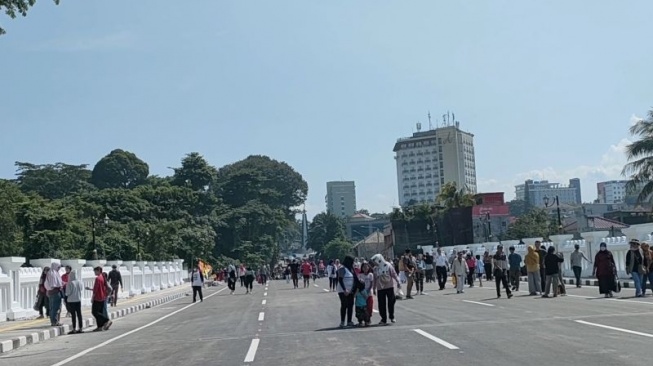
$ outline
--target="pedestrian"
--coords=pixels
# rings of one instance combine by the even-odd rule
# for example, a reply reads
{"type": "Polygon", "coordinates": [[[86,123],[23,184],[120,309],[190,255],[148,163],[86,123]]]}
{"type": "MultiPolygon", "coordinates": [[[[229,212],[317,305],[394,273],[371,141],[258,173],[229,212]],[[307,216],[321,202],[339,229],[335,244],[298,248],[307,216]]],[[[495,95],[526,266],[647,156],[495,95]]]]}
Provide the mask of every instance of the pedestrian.
{"type": "Polygon", "coordinates": [[[64,305],[67,312],[66,317],[67,317],[71,316],[71,312],[68,306],[68,303],[66,293],[66,288],[67,284],[69,281],[69,276],[72,270],[72,267],[67,265],[66,267],[65,265],[65,273],[61,276],[63,283],[62,293],[64,305]]]}
{"type": "Polygon", "coordinates": [[[468,269],[467,277],[466,281],[470,288],[474,287],[474,280],[475,274],[476,262],[475,258],[470,254],[472,253],[468,253],[466,259],[466,261],[468,269]]]}
{"type": "Polygon", "coordinates": [[[559,291],[558,287],[559,283],[559,263],[562,263],[564,259],[559,256],[555,254],[555,246],[550,246],[547,251],[547,254],[544,261],[546,277],[546,281],[545,294],[541,296],[544,298],[548,298],[551,292],[551,288],[553,285],[553,297],[557,297],[559,291]]]}
{"type": "Polygon", "coordinates": [[[340,299],[340,319],[341,317],[340,327],[343,328],[346,326],[353,326],[354,324],[352,321],[354,302],[354,293],[359,282],[354,274],[355,273],[353,268],[354,262],[354,258],[350,256],[346,256],[343,261],[342,266],[338,271],[338,295],[340,299]],[[346,317],[347,323],[344,322],[346,317]]]}
{"type": "Polygon", "coordinates": [[[366,307],[367,317],[366,326],[369,326],[371,322],[371,318],[373,314],[373,303],[374,279],[374,275],[372,271],[371,265],[365,261],[362,266],[361,270],[361,274],[359,277],[360,282],[364,283],[367,294],[366,303],[366,307]]]}
{"type": "Polygon", "coordinates": [[[546,284],[546,276],[545,259],[547,255],[547,252],[543,245],[542,245],[540,241],[535,241],[534,246],[535,244],[535,249],[538,251],[540,264],[539,262],[540,268],[540,281],[542,289],[543,291],[546,284]]]}
{"type": "Polygon", "coordinates": [[[302,272],[304,288],[306,288],[310,286],[310,280],[312,273],[312,267],[311,263],[308,262],[308,260],[304,260],[301,267],[301,272],[302,272]]]}
{"type": "Polygon", "coordinates": [[[414,280],[418,296],[419,295],[424,295],[423,291],[424,289],[424,283],[425,271],[426,265],[424,260],[422,254],[418,254],[416,261],[416,265],[414,273],[414,280]]]}
{"type": "Polygon", "coordinates": [[[508,283],[508,261],[506,256],[503,250],[503,245],[498,245],[497,250],[493,258],[493,263],[495,283],[496,284],[497,298],[501,298],[501,293],[500,288],[501,284],[505,288],[508,299],[512,298],[512,292],[508,283]]]}
{"type": "Polygon", "coordinates": [[[395,313],[395,307],[396,299],[394,290],[396,285],[397,290],[401,290],[401,283],[393,264],[385,260],[381,254],[375,254],[371,259],[374,264],[374,283],[373,292],[377,297],[379,314],[381,318],[379,325],[388,325],[388,318],[392,324],[396,322],[395,313]]]}
{"type": "Polygon", "coordinates": [[[590,263],[593,263],[586,258],[584,253],[580,251],[580,247],[577,243],[574,247],[575,249],[570,256],[570,264],[574,273],[577,288],[581,288],[582,261],[583,259],[590,263]]]}
{"type": "Polygon", "coordinates": [[[644,262],[644,269],[645,273],[643,277],[642,286],[642,295],[646,297],[647,283],[647,278],[653,290],[653,259],[651,254],[650,245],[647,243],[642,243],[641,246],[644,262]]]}
{"type": "Polygon", "coordinates": [[[82,294],[84,287],[82,281],[78,279],[78,270],[69,272],[68,277],[68,282],[66,285],[65,293],[67,300],[67,306],[71,314],[72,322],[72,329],[68,334],[82,333],[84,324],[82,319],[81,304],[82,294]]]}
{"type": "Polygon", "coordinates": [[[434,259],[435,265],[435,270],[438,282],[439,290],[444,290],[446,284],[447,278],[447,274],[449,266],[449,262],[447,257],[439,247],[436,252],[438,252],[434,259]]]}
{"type": "Polygon", "coordinates": [[[486,280],[490,282],[493,278],[493,262],[492,257],[489,252],[490,251],[485,251],[483,257],[484,267],[486,274],[486,280]]]}
{"type": "Polygon", "coordinates": [[[615,262],[612,253],[607,248],[607,243],[602,242],[598,253],[596,253],[594,260],[593,272],[592,276],[597,278],[599,285],[599,292],[607,298],[609,297],[613,297],[613,292],[617,291],[616,275],[617,275],[615,262]]]}
{"type": "Polygon", "coordinates": [[[49,309],[49,304],[47,295],[47,291],[45,287],[45,281],[47,277],[47,273],[48,273],[51,267],[44,267],[41,274],[39,281],[39,286],[37,294],[37,299],[34,308],[34,310],[39,312],[39,319],[44,318],[43,309],[44,307],[46,310],[45,316],[49,317],[50,312],[49,309]]]}
{"type": "Polygon", "coordinates": [[[453,261],[452,270],[453,274],[456,278],[456,288],[458,294],[464,293],[464,287],[465,279],[467,276],[469,271],[467,263],[463,257],[463,251],[458,251],[457,258],[453,261]]]}
{"type": "Polygon", "coordinates": [[[239,267],[239,275],[241,287],[244,287],[245,283],[245,271],[246,273],[245,264],[243,263],[241,263],[239,267]]]}
{"type": "Polygon", "coordinates": [[[480,255],[476,255],[475,259],[475,272],[477,273],[477,277],[479,281],[479,286],[483,288],[482,281],[483,276],[485,273],[485,266],[482,260],[480,255]]]}
{"type": "Polygon", "coordinates": [[[105,272],[101,273],[105,281],[105,283],[107,287],[107,296],[104,303],[103,308],[103,312],[104,316],[108,319],[110,319],[110,318],[108,310],[109,304],[111,300],[113,293],[110,283],[108,279],[108,274],[105,272]]]}
{"type": "Polygon", "coordinates": [[[414,283],[414,274],[416,266],[416,262],[414,257],[413,257],[410,249],[406,249],[405,253],[402,257],[400,265],[403,264],[403,269],[407,284],[406,299],[412,299],[412,290],[414,283]]]}
{"type": "Polygon", "coordinates": [[[112,289],[111,304],[113,307],[117,306],[118,295],[120,288],[123,288],[123,285],[121,273],[116,265],[114,264],[111,271],[109,272],[108,277],[109,283],[112,289]]]}
{"type": "Polygon", "coordinates": [[[255,274],[253,269],[249,266],[247,268],[246,266],[245,278],[245,282],[246,294],[252,294],[253,292],[253,285],[255,278],[255,274]]]}
{"type": "Polygon", "coordinates": [[[51,267],[46,276],[45,284],[46,293],[48,298],[50,311],[50,318],[51,326],[61,326],[59,319],[59,315],[62,299],[62,295],[63,281],[59,272],[61,267],[59,263],[56,262],[51,264],[51,267]]]}
{"type": "Polygon", "coordinates": [[[642,285],[645,267],[644,266],[644,260],[642,252],[640,248],[640,244],[639,240],[635,239],[631,239],[629,243],[630,249],[626,255],[626,273],[632,277],[636,291],[636,297],[643,297],[642,285]]]}
{"type": "Polygon", "coordinates": [[[299,269],[300,266],[297,259],[293,259],[292,263],[289,265],[291,273],[291,277],[293,282],[294,289],[298,289],[298,276],[300,268],[299,269]]]}
{"type": "Polygon", "coordinates": [[[197,295],[199,294],[200,302],[203,302],[203,296],[202,289],[204,285],[204,277],[200,270],[198,266],[195,266],[191,274],[191,283],[193,291],[193,303],[195,303],[197,299],[197,295]]]}
{"type": "MultiPolygon", "coordinates": [[[[358,286],[356,290],[355,299],[355,309],[356,317],[358,321],[358,326],[361,327],[365,326],[369,326],[370,320],[367,310],[367,304],[368,292],[363,282],[358,282],[358,286]]],[[[362,275],[362,268],[361,273],[362,275]]]]}
{"type": "Polygon", "coordinates": [[[337,276],[337,268],[335,262],[332,260],[330,260],[326,268],[326,274],[329,280],[329,290],[332,292],[336,290],[337,276]]]}
{"type": "Polygon", "coordinates": [[[521,255],[515,252],[515,247],[510,245],[509,250],[510,254],[508,255],[510,284],[513,291],[519,291],[520,280],[521,272],[521,265],[522,259],[521,255]]]}
{"type": "Polygon", "coordinates": [[[541,295],[542,293],[541,281],[540,272],[540,263],[539,254],[536,250],[534,246],[528,246],[528,252],[525,257],[524,262],[526,266],[528,282],[529,294],[532,296],[541,295]]]}
{"type": "Polygon", "coordinates": [[[426,283],[434,282],[434,258],[431,252],[427,252],[424,256],[425,270],[425,279],[426,283]]]}
{"type": "Polygon", "coordinates": [[[235,287],[237,279],[236,267],[232,264],[229,264],[228,268],[227,281],[228,288],[230,289],[230,294],[233,295],[235,291],[235,287]]]}
{"type": "Polygon", "coordinates": [[[94,268],[94,273],[96,277],[94,283],[93,288],[86,288],[86,290],[92,291],[92,314],[96,321],[97,328],[93,330],[95,332],[107,330],[112,326],[112,322],[105,314],[105,310],[109,287],[103,275],[102,267],[99,266],[94,268]]]}
{"type": "Polygon", "coordinates": [[[566,288],[564,283],[563,274],[563,266],[562,264],[564,260],[564,255],[562,252],[558,252],[557,254],[560,259],[562,259],[562,261],[558,263],[559,268],[558,269],[558,284],[559,292],[560,296],[566,296],[566,288]]]}

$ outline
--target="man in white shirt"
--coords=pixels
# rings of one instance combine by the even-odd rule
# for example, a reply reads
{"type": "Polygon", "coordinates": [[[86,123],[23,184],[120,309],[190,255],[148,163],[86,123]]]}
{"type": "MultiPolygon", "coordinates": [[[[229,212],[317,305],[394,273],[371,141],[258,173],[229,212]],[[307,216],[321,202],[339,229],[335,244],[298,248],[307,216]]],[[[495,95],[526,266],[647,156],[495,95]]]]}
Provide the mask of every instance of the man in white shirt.
{"type": "Polygon", "coordinates": [[[446,255],[442,251],[439,247],[437,253],[434,259],[436,274],[439,286],[439,290],[444,290],[447,279],[448,263],[448,259],[446,255]]]}

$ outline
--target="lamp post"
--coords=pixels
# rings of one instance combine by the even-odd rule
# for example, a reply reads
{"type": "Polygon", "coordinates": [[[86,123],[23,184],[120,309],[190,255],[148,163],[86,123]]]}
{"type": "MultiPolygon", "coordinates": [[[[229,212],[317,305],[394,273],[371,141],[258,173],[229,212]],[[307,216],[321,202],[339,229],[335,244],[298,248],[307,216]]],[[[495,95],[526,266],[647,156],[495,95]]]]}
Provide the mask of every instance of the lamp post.
{"type": "MultiPolygon", "coordinates": [[[[109,217],[105,214],[104,218],[102,219],[96,218],[98,217],[93,217],[91,222],[92,234],[92,238],[93,248],[94,246],[93,254],[94,260],[97,260],[98,254],[96,239],[96,228],[97,224],[104,224],[105,226],[109,224],[109,217]]],[[[102,250],[102,254],[106,254],[102,250]]]]}
{"type": "Polygon", "coordinates": [[[492,236],[491,227],[491,217],[489,212],[488,212],[480,218],[479,219],[482,225],[483,225],[483,229],[484,233],[486,236],[485,238],[486,242],[489,242],[492,236]],[[486,228],[486,223],[487,225],[487,231],[486,228]]]}
{"type": "Polygon", "coordinates": [[[562,230],[561,215],[559,203],[559,197],[556,195],[553,201],[555,201],[549,204],[550,200],[546,195],[543,199],[546,208],[552,207],[555,203],[557,211],[558,227],[558,233],[560,234],[562,230]]]}

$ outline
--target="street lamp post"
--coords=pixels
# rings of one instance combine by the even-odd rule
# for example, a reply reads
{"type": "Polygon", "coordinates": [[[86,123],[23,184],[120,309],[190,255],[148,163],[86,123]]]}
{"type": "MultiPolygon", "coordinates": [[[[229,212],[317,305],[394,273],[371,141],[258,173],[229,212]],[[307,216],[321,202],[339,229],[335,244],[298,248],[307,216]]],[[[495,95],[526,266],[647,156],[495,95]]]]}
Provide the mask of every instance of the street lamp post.
{"type": "Polygon", "coordinates": [[[556,194],[554,201],[549,204],[550,200],[546,195],[543,199],[546,208],[552,207],[555,203],[557,211],[558,227],[559,234],[560,234],[562,230],[561,215],[559,203],[559,198],[556,194]]]}
{"type": "Polygon", "coordinates": [[[490,241],[492,236],[491,227],[491,217],[489,212],[488,211],[485,215],[480,218],[479,219],[483,227],[483,231],[485,235],[485,239],[487,243],[490,241]],[[487,227],[486,229],[486,225],[487,223],[487,227]]]}
{"type": "MultiPolygon", "coordinates": [[[[102,219],[96,218],[98,217],[93,217],[91,222],[92,234],[92,243],[94,248],[93,255],[94,259],[98,259],[97,257],[98,255],[96,239],[96,228],[97,224],[104,224],[105,226],[109,224],[109,218],[105,213],[105,217],[102,219]]],[[[104,255],[104,250],[103,253],[104,255]]]]}

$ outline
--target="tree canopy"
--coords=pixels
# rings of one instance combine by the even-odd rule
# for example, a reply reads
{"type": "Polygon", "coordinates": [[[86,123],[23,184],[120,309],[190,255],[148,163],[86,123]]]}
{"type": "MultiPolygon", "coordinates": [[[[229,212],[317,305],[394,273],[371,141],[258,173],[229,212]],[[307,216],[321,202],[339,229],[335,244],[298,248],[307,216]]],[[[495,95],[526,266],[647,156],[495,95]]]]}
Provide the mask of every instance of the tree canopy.
{"type": "Polygon", "coordinates": [[[335,240],[345,240],[346,236],[345,229],[345,222],[339,217],[330,213],[321,212],[315,216],[309,226],[308,231],[308,247],[319,253],[324,253],[326,246],[331,242],[335,240]]]}
{"type": "MultiPolygon", "coordinates": [[[[2,11],[6,14],[11,18],[16,18],[17,15],[27,16],[27,13],[30,8],[36,4],[36,0],[0,0],[0,11],[2,11]]],[[[4,34],[7,32],[0,26],[0,35],[4,34]]],[[[52,0],[58,5],[60,0],[52,0]]]]}
{"type": "Polygon", "coordinates": [[[631,192],[635,192],[641,187],[637,200],[639,202],[650,201],[653,196],[653,109],[648,112],[647,118],[639,120],[630,129],[630,133],[639,139],[626,146],[626,154],[629,162],[623,168],[622,174],[630,179],[626,189],[631,192]]]}
{"type": "Polygon", "coordinates": [[[38,164],[19,162],[16,180],[0,180],[0,256],[24,256],[28,258],[92,258],[95,249],[100,258],[130,260],[166,260],[182,258],[189,262],[197,258],[213,261],[241,260],[256,265],[274,262],[281,250],[291,248],[299,232],[294,214],[297,206],[305,200],[308,187],[302,176],[287,164],[264,156],[253,156],[218,169],[212,166],[197,152],[186,155],[170,177],[149,176],[149,165],[132,153],[117,148],[101,159],[91,172],[85,164],[38,164]],[[93,243],[93,226],[96,235],[93,243]]]}

